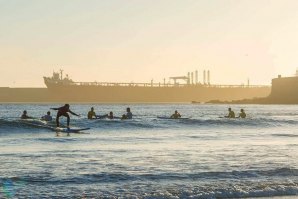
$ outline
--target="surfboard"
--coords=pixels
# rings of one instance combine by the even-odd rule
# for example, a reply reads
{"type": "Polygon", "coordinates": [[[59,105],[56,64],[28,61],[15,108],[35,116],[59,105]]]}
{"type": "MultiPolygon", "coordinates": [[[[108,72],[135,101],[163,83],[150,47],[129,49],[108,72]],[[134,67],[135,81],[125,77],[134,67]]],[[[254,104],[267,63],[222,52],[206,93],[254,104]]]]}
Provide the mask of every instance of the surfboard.
{"type": "Polygon", "coordinates": [[[156,118],[161,119],[170,119],[172,120],[179,119],[177,120],[181,119],[179,120],[184,119],[191,119],[187,117],[174,118],[163,116],[159,116],[156,118]]]}
{"type": "Polygon", "coordinates": [[[98,117],[91,120],[114,120],[118,119],[118,120],[122,118],[120,117],[115,116],[111,119],[107,117],[109,116],[105,116],[101,117],[98,117]]]}
{"type": "Polygon", "coordinates": [[[73,133],[84,134],[88,134],[90,133],[81,132],[83,131],[91,129],[89,128],[63,128],[57,127],[59,128],[53,128],[54,131],[64,133],[73,133]]]}
{"type": "Polygon", "coordinates": [[[95,119],[104,119],[108,117],[108,114],[104,115],[97,115],[95,119]]]}
{"type": "Polygon", "coordinates": [[[56,127],[48,125],[45,123],[33,123],[27,122],[24,124],[27,124],[31,126],[42,128],[48,129],[56,132],[69,133],[87,134],[91,134],[89,133],[81,132],[83,131],[91,129],[89,128],[72,128],[60,127],[56,127]]]}

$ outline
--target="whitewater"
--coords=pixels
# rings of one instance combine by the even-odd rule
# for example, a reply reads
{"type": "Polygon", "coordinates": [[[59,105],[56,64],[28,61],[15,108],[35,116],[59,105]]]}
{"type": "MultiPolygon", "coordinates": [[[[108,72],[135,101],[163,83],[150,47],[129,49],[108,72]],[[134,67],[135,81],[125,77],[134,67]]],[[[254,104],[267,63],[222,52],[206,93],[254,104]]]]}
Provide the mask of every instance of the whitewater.
{"type": "MultiPolygon", "coordinates": [[[[39,118],[44,115],[52,107],[58,107],[63,104],[1,104],[0,112],[0,198],[135,198],[221,198],[292,197],[298,197],[298,106],[290,105],[216,105],[180,104],[71,104],[71,111],[82,115],[81,117],[71,116],[71,126],[75,127],[86,128],[90,127],[89,134],[69,134],[57,133],[45,128],[31,125],[19,119],[23,110],[27,110],[28,115],[39,118]],[[86,120],[87,113],[93,106],[97,114],[102,115],[113,111],[115,116],[120,116],[125,113],[126,108],[130,107],[134,116],[133,120],[86,120]],[[248,119],[235,119],[219,118],[226,115],[229,106],[238,114],[241,108],[245,109],[248,119]],[[190,119],[176,120],[158,119],[158,117],[171,115],[177,109],[182,116],[190,119]]],[[[65,118],[61,118],[61,123],[66,124],[65,118]]],[[[53,118],[57,112],[51,111],[53,118]]]]}

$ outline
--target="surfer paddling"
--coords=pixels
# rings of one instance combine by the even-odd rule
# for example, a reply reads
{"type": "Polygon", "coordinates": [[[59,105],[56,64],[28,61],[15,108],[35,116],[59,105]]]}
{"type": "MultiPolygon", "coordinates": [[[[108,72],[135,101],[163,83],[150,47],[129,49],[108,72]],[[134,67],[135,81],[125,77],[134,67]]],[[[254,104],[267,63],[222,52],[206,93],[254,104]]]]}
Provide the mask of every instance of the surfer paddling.
{"type": "Polygon", "coordinates": [[[70,110],[70,106],[69,104],[65,104],[64,106],[57,108],[50,108],[53,110],[57,110],[58,112],[57,111],[56,123],[57,127],[61,126],[59,124],[59,118],[62,116],[67,117],[67,128],[69,128],[70,121],[70,117],[68,113],[72,113],[71,114],[79,117],[79,115],[75,113],[70,110]]]}

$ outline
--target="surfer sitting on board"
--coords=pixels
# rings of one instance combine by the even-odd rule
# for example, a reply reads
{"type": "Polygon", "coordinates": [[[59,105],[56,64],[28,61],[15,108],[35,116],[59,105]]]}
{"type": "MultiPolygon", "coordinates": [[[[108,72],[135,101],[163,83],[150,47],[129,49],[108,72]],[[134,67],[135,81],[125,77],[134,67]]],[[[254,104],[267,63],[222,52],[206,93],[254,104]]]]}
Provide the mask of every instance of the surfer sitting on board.
{"type": "Polygon", "coordinates": [[[170,118],[172,119],[176,119],[181,118],[181,115],[180,114],[176,109],[175,112],[173,115],[172,114],[170,118]]]}
{"type": "Polygon", "coordinates": [[[114,119],[113,112],[110,112],[108,116],[106,117],[109,119],[114,119]]]}
{"type": "Polygon", "coordinates": [[[27,115],[27,111],[25,110],[24,109],[22,116],[21,114],[21,119],[33,119],[33,118],[27,115]]]}
{"type": "Polygon", "coordinates": [[[125,110],[127,111],[126,116],[125,120],[126,119],[132,119],[133,115],[129,107],[125,110]]]}
{"type": "Polygon", "coordinates": [[[94,109],[92,106],[91,109],[88,113],[87,117],[88,119],[92,119],[97,118],[95,111],[94,113],[94,109]]]}
{"type": "Polygon", "coordinates": [[[229,113],[228,116],[224,116],[227,118],[235,118],[235,115],[234,110],[233,112],[231,108],[228,109],[229,113]]]}
{"type": "Polygon", "coordinates": [[[68,112],[72,114],[73,115],[79,116],[79,115],[73,112],[69,109],[70,107],[70,105],[69,104],[65,104],[63,107],[55,108],[50,108],[53,110],[58,110],[56,120],[57,127],[61,126],[59,124],[59,118],[62,116],[67,117],[67,128],[69,128],[70,118],[68,112]]]}
{"type": "Polygon", "coordinates": [[[243,108],[242,110],[241,108],[240,113],[238,118],[246,118],[246,114],[243,108]]]}
{"type": "Polygon", "coordinates": [[[50,111],[48,111],[46,115],[42,116],[41,119],[45,121],[52,121],[52,117],[50,111]]]}

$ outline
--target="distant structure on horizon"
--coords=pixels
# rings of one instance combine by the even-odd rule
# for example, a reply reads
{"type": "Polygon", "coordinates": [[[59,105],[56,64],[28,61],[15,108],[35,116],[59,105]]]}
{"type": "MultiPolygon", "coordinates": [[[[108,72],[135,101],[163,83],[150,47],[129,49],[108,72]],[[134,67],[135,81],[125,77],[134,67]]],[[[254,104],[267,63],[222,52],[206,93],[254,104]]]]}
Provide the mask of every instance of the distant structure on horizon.
{"type": "Polygon", "coordinates": [[[243,104],[241,103],[250,104],[298,104],[298,70],[296,70],[296,74],[294,76],[290,77],[283,77],[279,74],[277,78],[272,79],[272,83],[271,92],[267,97],[251,99],[247,98],[248,99],[240,100],[226,101],[212,100],[208,102],[211,103],[228,103],[243,104]]]}
{"type": "Polygon", "coordinates": [[[296,75],[292,77],[283,77],[280,75],[278,75],[278,78],[276,78],[272,79],[272,89],[271,93],[268,98],[269,101],[273,103],[292,104],[298,104],[298,69],[296,72],[296,75]]]}

